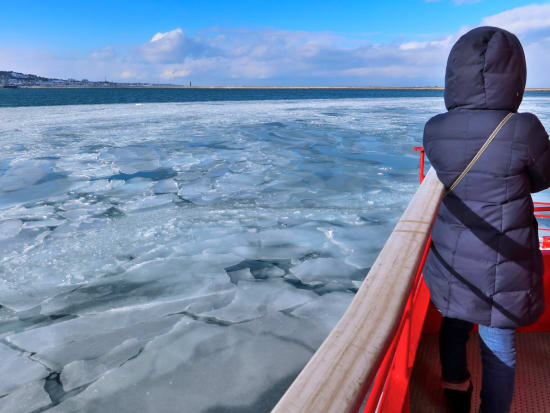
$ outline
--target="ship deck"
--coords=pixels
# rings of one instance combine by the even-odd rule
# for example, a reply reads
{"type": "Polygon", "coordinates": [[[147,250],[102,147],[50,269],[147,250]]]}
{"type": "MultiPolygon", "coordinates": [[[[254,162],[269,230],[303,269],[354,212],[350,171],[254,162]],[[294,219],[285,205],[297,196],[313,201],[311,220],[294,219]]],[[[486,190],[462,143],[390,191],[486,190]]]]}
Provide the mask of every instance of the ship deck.
{"type": "MultiPolygon", "coordinates": [[[[550,332],[523,332],[517,334],[516,343],[517,351],[516,377],[514,398],[511,413],[550,413],[550,332]]],[[[423,334],[421,339],[410,383],[410,413],[443,413],[447,412],[444,402],[444,397],[440,382],[440,372],[438,342],[438,333],[423,334]]],[[[481,360],[479,348],[479,334],[473,333],[468,343],[468,364],[474,387],[472,412],[479,412],[479,392],[481,385],[481,360]]]]}

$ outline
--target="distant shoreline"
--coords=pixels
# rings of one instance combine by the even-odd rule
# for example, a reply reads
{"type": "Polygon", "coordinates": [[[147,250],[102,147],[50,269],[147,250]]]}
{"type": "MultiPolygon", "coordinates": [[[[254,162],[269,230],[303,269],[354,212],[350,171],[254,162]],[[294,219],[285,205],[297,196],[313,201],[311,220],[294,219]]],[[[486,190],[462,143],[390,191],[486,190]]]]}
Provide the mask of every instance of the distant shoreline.
{"type": "Polygon", "coordinates": [[[126,89],[156,89],[160,88],[181,89],[284,89],[320,89],[329,90],[333,89],[350,90],[442,90],[445,88],[439,87],[429,87],[421,86],[415,87],[377,86],[243,86],[228,86],[206,85],[191,86],[183,85],[96,85],[44,85],[36,86],[20,86],[17,88],[24,89],[32,88],[35,89],[70,89],[74,88],[79,89],[83,88],[96,89],[115,89],[119,88],[126,89]]]}
{"type": "MultiPolygon", "coordinates": [[[[280,90],[383,90],[406,91],[443,91],[445,87],[434,85],[399,86],[379,85],[340,85],[320,86],[308,85],[304,86],[292,85],[285,86],[267,85],[215,85],[202,84],[198,82],[194,85],[189,80],[183,84],[173,84],[169,83],[165,84],[144,82],[127,82],[99,81],[49,78],[31,74],[27,74],[11,71],[0,71],[0,80],[5,88],[56,89],[219,89],[280,90]]],[[[550,88],[539,87],[535,88],[527,88],[526,91],[533,92],[550,92],[550,88]]]]}
{"type": "MultiPolygon", "coordinates": [[[[243,86],[212,86],[204,85],[196,86],[174,85],[138,85],[134,86],[128,85],[102,85],[100,86],[70,85],[43,86],[21,86],[17,89],[240,89],[279,90],[371,90],[408,90],[431,91],[443,91],[444,87],[428,86],[336,86],[243,86]]],[[[550,88],[526,88],[525,92],[550,92],[550,88]]]]}

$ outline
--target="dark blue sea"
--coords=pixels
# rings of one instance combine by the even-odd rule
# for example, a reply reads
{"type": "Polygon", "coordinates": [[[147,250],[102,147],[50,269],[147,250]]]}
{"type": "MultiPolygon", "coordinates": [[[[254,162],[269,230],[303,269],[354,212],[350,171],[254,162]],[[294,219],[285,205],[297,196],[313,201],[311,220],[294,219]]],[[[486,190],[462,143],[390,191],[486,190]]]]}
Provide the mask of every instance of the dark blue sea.
{"type": "Polygon", "coordinates": [[[436,90],[371,90],[349,89],[222,89],[178,88],[48,88],[42,89],[21,88],[17,89],[0,89],[0,107],[69,105],[96,104],[131,103],[195,102],[220,101],[280,100],[291,99],[338,99],[361,98],[394,98],[417,97],[436,97],[443,96],[443,92],[436,90]]]}

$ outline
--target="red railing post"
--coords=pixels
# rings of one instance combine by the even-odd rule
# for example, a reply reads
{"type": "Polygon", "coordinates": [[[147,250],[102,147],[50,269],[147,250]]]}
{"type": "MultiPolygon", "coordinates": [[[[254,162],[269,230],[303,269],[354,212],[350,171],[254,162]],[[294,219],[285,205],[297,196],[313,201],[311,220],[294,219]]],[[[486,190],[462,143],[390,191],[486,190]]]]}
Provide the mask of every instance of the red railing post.
{"type": "Polygon", "coordinates": [[[386,413],[407,412],[408,406],[409,384],[416,353],[429,303],[429,292],[422,278],[422,270],[428,254],[431,243],[431,236],[426,243],[422,257],[413,282],[409,296],[396,332],[380,366],[367,400],[363,413],[386,412],[386,413]]]}
{"type": "MultiPolygon", "coordinates": [[[[421,273],[430,248],[431,238],[428,238],[423,255],[408,298],[405,304],[403,312],[394,336],[386,351],[369,393],[363,413],[410,413],[410,380],[418,346],[426,318],[429,302],[429,291],[423,280],[421,273]]],[[[550,218],[550,215],[544,215],[539,212],[550,211],[550,202],[534,202],[535,217],[550,218]]],[[[415,151],[420,151],[419,178],[421,183],[424,178],[424,147],[414,147],[415,151]]],[[[541,249],[550,249],[550,236],[542,236],[541,249]]],[[[546,266],[550,267],[550,252],[546,251],[543,254],[546,266]]],[[[550,231],[550,228],[538,228],[542,231],[550,231]]]]}
{"type": "Polygon", "coordinates": [[[416,151],[420,151],[420,156],[419,173],[419,177],[420,183],[422,183],[424,179],[425,175],[424,174],[424,148],[420,146],[419,146],[412,148],[416,151]]]}
{"type": "Polygon", "coordinates": [[[550,203],[544,202],[534,202],[534,206],[535,215],[536,217],[545,218],[550,218],[550,215],[538,214],[536,213],[539,212],[543,212],[550,211],[550,203]],[[544,205],[542,206],[536,206],[538,205],[544,205]]]}

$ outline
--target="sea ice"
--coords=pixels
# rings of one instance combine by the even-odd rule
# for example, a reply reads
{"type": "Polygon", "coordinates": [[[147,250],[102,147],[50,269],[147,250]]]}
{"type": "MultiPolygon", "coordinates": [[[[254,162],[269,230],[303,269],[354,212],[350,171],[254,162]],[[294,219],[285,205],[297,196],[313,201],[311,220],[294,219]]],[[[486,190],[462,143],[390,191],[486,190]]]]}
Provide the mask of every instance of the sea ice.
{"type": "Polygon", "coordinates": [[[37,183],[44,178],[52,171],[53,163],[48,161],[34,160],[23,160],[12,163],[5,173],[0,178],[0,191],[13,191],[25,188],[37,183]]]}
{"type": "Polygon", "coordinates": [[[338,259],[332,258],[317,258],[315,259],[307,260],[293,267],[291,271],[297,278],[305,284],[315,285],[334,280],[342,279],[349,280],[353,278],[358,271],[358,268],[349,265],[338,259]]]}
{"type": "Polygon", "coordinates": [[[318,294],[305,290],[296,288],[282,279],[276,279],[268,281],[257,281],[239,280],[233,301],[228,305],[218,309],[200,314],[203,316],[210,317],[219,322],[226,323],[236,323],[250,320],[261,317],[269,313],[284,310],[290,309],[303,304],[316,298],[318,294]]]}
{"type": "Polygon", "coordinates": [[[325,331],[330,331],[336,324],[345,312],[354,297],[354,294],[347,292],[332,292],[318,297],[315,299],[295,309],[291,313],[293,316],[303,318],[315,323],[320,326],[324,326],[325,331]]]}
{"type": "Polygon", "coordinates": [[[0,377],[0,407],[2,404],[2,397],[21,386],[32,381],[43,378],[49,375],[50,371],[37,361],[32,359],[32,354],[23,350],[12,348],[0,342],[0,358],[2,361],[2,374],[0,377]]]}
{"type": "Polygon", "coordinates": [[[160,154],[157,148],[150,146],[139,146],[120,147],[110,149],[101,155],[99,159],[112,162],[113,168],[116,172],[127,174],[133,174],[142,171],[150,171],[160,168],[160,154]]]}
{"type": "Polygon", "coordinates": [[[228,409],[256,411],[269,411],[308,359],[327,331],[306,320],[289,317],[279,312],[260,320],[221,328],[214,325],[183,319],[169,332],[151,341],[138,356],[128,361],[118,368],[109,370],[78,395],[68,399],[50,411],[55,412],[77,412],[92,408],[96,410],[115,409],[122,413],[138,411],[188,412],[207,412],[216,409],[228,409]],[[208,394],[203,391],[206,386],[208,394]]]}
{"type": "Polygon", "coordinates": [[[43,409],[51,405],[53,403],[44,388],[44,383],[41,379],[18,386],[18,389],[0,398],[0,413],[26,413],[38,411],[45,411],[43,409]]]}
{"type": "MultiPolygon", "coordinates": [[[[442,98],[300,100],[222,103],[218,102],[11,108],[0,108],[0,355],[5,366],[0,385],[0,412],[204,412],[239,411],[268,412],[341,317],[418,184],[418,156],[411,148],[422,144],[423,125],[428,118],[444,110],[442,98]]],[[[537,113],[544,124],[550,122],[550,98],[526,97],[521,110],[537,113]]],[[[533,197],[541,202],[550,200],[544,192],[533,197]]]]}
{"type": "Polygon", "coordinates": [[[23,224],[21,220],[17,219],[5,220],[7,221],[0,222],[0,240],[3,240],[11,238],[15,236],[19,233],[21,229],[23,224]]]}
{"type": "Polygon", "coordinates": [[[153,187],[153,191],[155,194],[176,193],[178,192],[178,187],[176,183],[173,179],[163,179],[165,180],[158,181],[153,187]]]}
{"type": "Polygon", "coordinates": [[[110,370],[119,367],[131,359],[138,356],[142,350],[143,344],[135,338],[130,338],[98,358],[72,361],[64,366],[60,378],[64,391],[69,391],[75,388],[85,385],[94,381],[110,370]]]}

